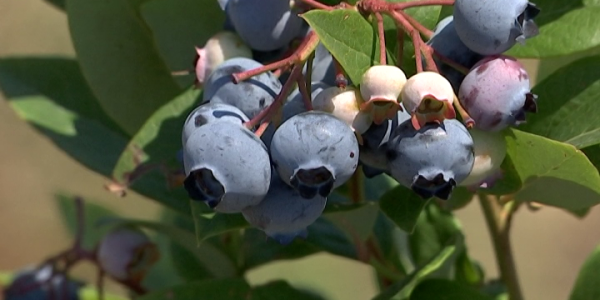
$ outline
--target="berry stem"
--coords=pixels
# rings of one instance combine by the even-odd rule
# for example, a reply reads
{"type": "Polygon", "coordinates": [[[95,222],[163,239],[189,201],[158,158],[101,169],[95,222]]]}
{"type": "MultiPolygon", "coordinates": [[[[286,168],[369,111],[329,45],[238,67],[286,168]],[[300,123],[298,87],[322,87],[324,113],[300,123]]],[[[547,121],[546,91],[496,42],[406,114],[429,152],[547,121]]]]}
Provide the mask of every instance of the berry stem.
{"type": "Polygon", "coordinates": [[[315,50],[319,43],[319,39],[315,32],[311,30],[307,35],[303,41],[298,47],[294,53],[286,58],[261,67],[246,71],[232,74],[233,82],[238,83],[260,74],[270,71],[282,68],[287,68],[297,64],[305,62],[308,58],[315,50]]]}
{"type": "Polygon", "coordinates": [[[482,210],[485,217],[488,229],[491,235],[496,255],[496,259],[500,273],[501,278],[508,290],[510,300],[523,300],[513,255],[509,235],[511,226],[512,216],[515,208],[514,201],[510,202],[503,207],[499,202],[497,197],[481,193],[478,195],[482,210]]]}
{"type": "Polygon", "coordinates": [[[453,103],[455,108],[458,112],[462,119],[463,123],[468,129],[472,129],[474,127],[475,123],[475,122],[464,108],[460,102],[460,100],[455,96],[453,103]]]}
{"type": "Polygon", "coordinates": [[[262,121],[268,122],[281,106],[283,104],[283,100],[288,96],[292,88],[297,81],[298,77],[302,76],[303,64],[296,64],[293,68],[291,73],[288,79],[283,86],[280,92],[274,100],[273,103],[263,110],[252,119],[245,123],[246,128],[250,129],[255,127],[257,125],[262,121]]]}
{"type": "Polygon", "coordinates": [[[398,10],[402,10],[413,7],[426,6],[440,5],[449,6],[454,5],[455,0],[418,0],[414,1],[410,1],[398,3],[390,3],[389,5],[389,9],[398,10]]]}
{"type": "Polygon", "coordinates": [[[382,13],[376,12],[374,14],[376,18],[377,25],[380,50],[380,64],[382,65],[386,65],[387,63],[386,59],[387,59],[385,36],[383,18],[381,14],[382,13]]]}
{"type": "Polygon", "coordinates": [[[397,28],[397,34],[398,52],[396,53],[397,57],[396,66],[400,68],[402,67],[402,65],[404,54],[404,37],[405,31],[401,28],[397,28]]]}
{"type": "Polygon", "coordinates": [[[433,31],[427,28],[418,21],[404,11],[400,10],[401,11],[396,11],[400,14],[418,31],[419,31],[421,35],[425,36],[429,41],[433,35],[433,31]]]}
{"type": "Polygon", "coordinates": [[[446,64],[465,75],[467,75],[469,71],[469,69],[463,66],[444,56],[434,49],[432,47],[428,46],[431,50],[432,51],[434,56],[436,56],[439,60],[445,64],[446,64]]]}
{"type": "Polygon", "coordinates": [[[311,88],[312,90],[310,81],[307,81],[303,76],[299,76],[297,80],[298,88],[301,95],[302,95],[305,107],[308,111],[313,110],[312,101],[311,88]]]}
{"type": "Polygon", "coordinates": [[[348,85],[348,81],[345,75],[343,68],[337,59],[333,58],[334,63],[335,73],[336,76],[335,81],[337,87],[344,88],[348,85]]]}
{"type": "Polygon", "coordinates": [[[409,35],[412,40],[414,45],[416,66],[417,73],[423,72],[423,64],[421,56],[421,44],[424,43],[419,33],[401,13],[392,10],[385,12],[392,17],[396,22],[398,27],[402,28],[409,35]]]}

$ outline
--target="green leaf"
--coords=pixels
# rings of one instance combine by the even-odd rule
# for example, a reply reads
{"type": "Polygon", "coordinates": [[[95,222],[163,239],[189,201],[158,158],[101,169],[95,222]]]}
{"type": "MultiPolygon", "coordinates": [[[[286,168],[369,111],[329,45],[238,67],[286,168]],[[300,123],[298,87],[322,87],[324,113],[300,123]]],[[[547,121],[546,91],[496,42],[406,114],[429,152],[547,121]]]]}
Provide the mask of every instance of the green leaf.
{"type": "Polygon", "coordinates": [[[311,244],[321,251],[326,251],[332,254],[348,258],[357,259],[357,250],[355,245],[345,232],[325,218],[321,217],[308,227],[308,236],[306,240],[307,243],[311,244]]]}
{"type": "Polygon", "coordinates": [[[89,90],[76,62],[68,59],[42,58],[25,58],[21,59],[0,59],[0,86],[11,107],[20,117],[28,122],[60,148],[76,160],[93,170],[107,176],[110,172],[126,143],[124,136],[113,121],[101,111],[97,102],[89,90]]]}
{"type": "Polygon", "coordinates": [[[181,131],[188,114],[193,108],[199,96],[200,92],[194,89],[189,89],[164,105],[154,113],[150,117],[133,137],[121,155],[113,171],[113,177],[119,182],[126,185],[133,180],[132,187],[147,196],[181,212],[189,214],[188,196],[182,188],[174,189],[167,184],[169,180],[161,170],[166,168],[175,172],[181,169],[181,165],[176,159],[177,152],[181,147],[181,131]],[[138,178],[130,178],[137,168],[155,165],[155,171],[144,175],[138,178]]]}
{"type": "Polygon", "coordinates": [[[325,216],[324,217],[346,233],[350,239],[354,240],[365,241],[371,234],[380,208],[375,203],[367,203],[367,204],[357,209],[345,212],[331,213],[325,216]]]}
{"type": "Polygon", "coordinates": [[[364,196],[365,200],[370,201],[378,201],[386,192],[395,187],[399,185],[398,182],[391,177],[386,174],[381,174],[372,178],[367,178],[362,174],[360,175],[363,176],[364,188],[364,196]]]}
{"type": "Polygon", "coordinates": [[[111,130],[125,135],[124,131],[103,111],[88,85],[80,69],[78,62],[73,59],[48,57],[28,57],[26,58],[8,58],[0,59],[0,86],[8,98],[15,98],[36,95],[42,95],[68,110],[72,111],[82,117],[99,122],[111,130]]]}
{"type": "Polygon", "coordinates": [[[600,203],[600,176],[597,170],[582,152],[571,145],[562,143],[539,136],[512,129],[507,134],[507,154],[512,161],[523,184],[522,188],[513,196],[516,200],[522,202],[533,201],[570,210],[581,210],[600,203]]]}
{"type": "MultiPolygon", "coordinates": [[[[82,246],[88,249],[93,249],[102,238],[109,230],[105,227],[98,226],[101,221],[109,218],[113,218],[117,216],[114,212],[102,206],[90,201],[85,201],[83,204],[83,215],[85,222],[82,227],[83,229],[83,233],[82,246]]],[[[61,194],[57,194],[55,197],[59,210],[61,213],[61,218],[72,236],[76,236],[78,228],[77,219],[77,212],[74,197],[61,194]]]]}
{"type": "Polygon", "coordinates": [[[415,227],[418,218],[428,201],[423,199],[407,188],[402,186],[398,186],[393,189],[387,191],[380,199],[380,206],[382,210],[398,227],[407,232],[412,233],[415,227]]]}
{"type": "Polygon", "coordinates": [[[593,26],[600,16],[600,3],[594,0],[583,1],[540,0],[535,2],[542,10],[535,20],[536,24],[540,25],[540,30],[539,35],[527,40],[525,46],[517,45],[507,52],[507,55],[515,56],[525,58],[540,58],[564,55],[589,49],[600,45],[600,38],[597,33],[597,27],[593,26]]]}
{"type": "Polygon", "coordinates": [[[323,298],[319,296],[309,292],[303,291],[296,289],[291,286],[286,282],[282,280],[277,280],[279,281],[274,281],[252,288],[250,300],[278,300],[282,299],[291,300],[318,300],[323,298]]]}
{"type": "Polygon", "coordinates": [[[172,77],[170,71],[162,60],[149,29],[140,16],[138,6],[143,0],[110,0],[90,2],[86,0],[67,0],[67,11],[70,31],[75,49],[80,62],[82,71],[103,108],[125,131],[131,134],[135,133],[151,114],[163,104],[178,94],[180,89],[172,77]]]}
{"type": "Polygon", "coordinates": [[[445,207],[452,210],[457,210],[463,208],[469,204],[473,200],[474,193],[470,191],[465,187],[461,186],[458,186],[453,189],[451,197],[445,202],[444,208],[445,207]]]}
{"type": "Polygon", "coordinates": [[[355,10],[345,9],[331,10],[333,11],[313,10],[302,15],[319,37],[322,43],[340,63],[354,84],[359,84],[362,78],[363,73],[372,65],[378,64],[379,60],[379,45],[377,37],[372,25],[355,10]]]}
{"type": "Polygon", "coordinates": [[[275,240],[266,238],[264,232],[254,228],[249,228],[244,231],[241,249],[238,249],[239,253],[243,255],[243,270],[248,270],[264,264],[270,263],[276,260],[282,260],[295,259],[303,257],[322,251],[322,250],[313,244],[301,239],[295,239],[291,244],[285,245],[281,245],[275,240]]]}
{"type": "Polygon", "coordinates": [[[396,299],[400,300],[407,299],[411,294],[413,290],[418,283],[437,271],[450,265],[451,263],[451,258],[456,250],[457,246],[453,244],[449,244],[442,249],[425,264],[412,272],[409,276],[402,280],[395,283],[390,286],[380,294],[373,299],[378,300],[396,299]]]}
{"type": "Polygon", "coordinates": [[[600,74],[595,70],[600,69],[600,55],[581,59],[562,68],[535,86],[532,92],[538,95],[540,107],[538,113],[529,115],[527,124],[519,129],[559,141],[571,144],[580,149],[592,145],[600,143],[600,119],[586,116],[594,116],[600,114],[600,108],[597,104],[597,97],[600,92],[600,74]]]}
{"type": "MultiPolygon", "coordinates": [[[[217,1],[179,0],[175,6],[171,0],[154,0],[141,5],[141,15],[151,29],[159,50],[170,70],[185,70],[194,67],[193,63],[196,55],[195,46],[202,47],[211,36],[222,30],[225,19],[225,14],[221,9],[217,1]]],[[[195,78],[194,76],[187,76],[182,84],[187,87],[192,84],[195,78]]]]}
{"type": "Polygon", "coordinates": [[[206,205],[189,199],[192,210],[192,215],[194,219],[196,231],[196,240],[201,245],[203,241],[210,237],[218,235],[229,231],[242,229],[248,227],[248,223],[241,214],[229,214],[210,212],[206,213],[206,205]]]}
{"type": "Polygon", "coordinates": [[[410,298],[412,300],[429,300],[433,299],[456,300],[494,300],[494,298],[482,294],[473,288],[459,284],[459,283],[448,280],[440,279],[431,279],[420,282],[420,284],[416,286],[410,298]]]}
{"type": "Polygon", "coordinates": [[[577,278],[569,299],[572,300],[579,300],[600,299],[600,285],[598,285],[598,279],[600,275],[600,247],[598,245],[586,260],[583,265],[577,278]]]}
{"type": "Polygon", "coordinates": [[[473,260],[471,258],[468,254],[466,248],[458,254],[455,266],[455,281],[466,284],[472,286],[479,286],[483,284],[485,277],[483,270],[480,265],[473,260]]]}
{"type": "Polygon", "coordinates": [[[196,282],[192,282],[182,285],[175,286],[149,293],[143,296],[136,298],[138,300],[153,300],[176,299],[208,299],[231,300],[247,300],[250,293],[250,287],[245,280],[237,278],[230,279],[225,279],[205,280],[196,282]]]}
{"type": "Polygon", "coordinates": [[[54,6],[59,9],[64,11],[65,9],[66,4],[66,0],[46,0],[44,1],[54,6]]]}
{"type": "Polygon", "coordinates": [[[436,203],[432,202],[428,204],[419,218],[414,231],[408,238],[413,260],[417,266],[425,264],[452,241],[462,239],[462,235],[460,225],[457,219],[453,216],[451,212],[442,210],[436,203]]]}
{"type": "Polygon", "coordinates": [[[232,261],[224,254],[212,245],[208,243],[197,244],[193,233],[168,224],[149,221],[124,219],[116,219],[106,223],[106,225],[112,225],[110,227],[127,225],[141,227],[155,231],[166,236],[183,247],[195,256],[198,261],[202,263],[211,274],[216,278],[223,278],[234,277],[236,274],[236,269],[232,261]]]}

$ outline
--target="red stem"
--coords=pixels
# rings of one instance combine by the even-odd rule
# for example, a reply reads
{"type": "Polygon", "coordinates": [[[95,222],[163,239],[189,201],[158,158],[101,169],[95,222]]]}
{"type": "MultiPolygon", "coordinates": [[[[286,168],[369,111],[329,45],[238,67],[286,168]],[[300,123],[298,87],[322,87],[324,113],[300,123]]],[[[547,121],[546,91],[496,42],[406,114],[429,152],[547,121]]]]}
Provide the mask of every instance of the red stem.
{"type": "Polygon", "coordinates": [[[305,80],[306,79],[302,76],[298,76],[297,81],[298,87],[301,95],[302,95],[305,107],[308,111],[313,110],[312,101],[311,88],[311,84],[310,82],[305,80]]]}
{"type": "Polygon", "coordinates": [[[432,36],[433,35],[433,31],[429,29],[424,26],[418,21],[404,11],[396,11],[399,13],[417,30],[424,36],[429,40],[432,36]]]}
{"type": "Polygon", "coordinates": [[[271,63],[261,67],[246,71],[232,74],[233,82],[238,83],[260,74],[277,69],[289,67],[300,62],[306,61],[309,56],[313,53],[317,46],[319,41],[318,37],[314,31],[310,31],[307,35],[296,51],[288,57],[279,61],[271,63]]]}
{"type": "Polygon", "coordinates": [[[408,33],[412,40],[414,45],[417,74],[418,73],[423,71],[423,64],[421,56],[421,44],[424,43],[419,33],[410,23],[403,15],[396,11],[389,11],[388,13],[396,22],[398,26],[408,33]]]}
{"type": "Polygon", "coordinates": [[[386,49],[385,36],[383,19],[381,13],[377,12],[374,13],[374,14],[376,18],[378,30],[379,39],[380,51],[380,63],[381,65],[385,65],[388,63],[386,62],[387,56],[386,49]]]}
{"type": "Polygon", "coordinates": [[[257,115],[249,121],[245,123],[246,128],[250,129],[255,127],[257,125],[262,121],[270,121],[272,116],[279,108],[283,104],[283,100],[288,96],[293,86],[296,82],[298,77],[302,76],[302,72],[303,64],[296,64],[293,68],[291,73],[288,79],[283,86],[281,92],[277,96],[274,101],[270,106],[263,110],[257,115]]]}

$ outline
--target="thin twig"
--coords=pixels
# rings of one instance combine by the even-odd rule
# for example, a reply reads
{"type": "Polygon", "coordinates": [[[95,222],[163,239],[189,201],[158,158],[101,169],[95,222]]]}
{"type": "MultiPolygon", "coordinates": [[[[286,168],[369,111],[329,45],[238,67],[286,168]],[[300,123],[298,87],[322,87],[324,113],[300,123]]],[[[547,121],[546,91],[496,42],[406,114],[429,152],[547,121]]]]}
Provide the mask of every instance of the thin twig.
{"type": "Polygon", "coordinates": [[[380,50],[380,63],[381,65],[385,65],[388,63],[386,62],[387,56],[386,49],[385,36],[383,18],[381,14],[382,13],[376,12],[374,14],[376,18],[376,21],[378,30],[378,34],[380,50]]]}
{"type": "Polygon", "coordinates": [[[295,1],[299,1],[309,6],[317,9],[330,10],[336,9],[335,8],[319,2],[315,0],[297,0],[295,1]]]}
{"type": "Polygon", "coordinates": [[[402,10],[413,7],[426,6],[441,5],[450,6],[454,4],[454,0],[417,0],[413,1],[410,1],[398,3],[390,3],[389,7],[392,9],[397,10],[402,10]]]}
{"type": "MultiPolygon", "coordinates": [[[[508,290],[510,300],[523,300],[523,296],[521,290],[517,274],[516,266],[513,255],[509,236],[512,218],[509,216],[503,216],[503,208],[496,197],[492,195],[478,194],[482,210],[486,220],[487,226],[491,236],[495,251],[497,264],[500,271],[500,275],[503,282],[506,286],[508,290]]],[[[512,215],[512,207],[509,214],[512,215]]]]}

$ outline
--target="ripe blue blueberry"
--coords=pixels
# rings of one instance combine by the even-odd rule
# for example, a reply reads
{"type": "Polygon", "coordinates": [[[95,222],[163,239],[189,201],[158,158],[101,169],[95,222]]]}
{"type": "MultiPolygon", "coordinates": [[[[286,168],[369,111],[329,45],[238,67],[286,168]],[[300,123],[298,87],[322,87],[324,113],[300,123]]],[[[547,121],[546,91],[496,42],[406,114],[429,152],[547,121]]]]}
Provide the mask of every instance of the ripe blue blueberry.
{"type": "Polygon", "coordinates": [[[491,0],[456,0],[453,13],[455,27],[459,37],[467,47],[476,52],[483,55],[491,55],[500,54],[508,50],[518,42],[523,43],[525,39],[533,37],[538,34],[538,29],[533,20],[540,11],[534,4],[530,3],[526,0],[507,0],[503,1],[491,0]]]}
{"type": "Polygon", "coordinates": [[[276,175],[274,174],[269,191],[264,200],[260,204],[246,208],[242,212],[243,216],[249,223],[265,232],[270,237],[282,244],[288,244],[293,241],[296,237],[306,237],[307,233],[307,227],[316,221],[323,211],[325,207],[327,198],[320,195],[317,195],[310,199],[306,199],[295,189],[291,187],[284,182],[276,175]]]}
{"type": "Polygon", "coordinates": [[[236,107],[242,111],[247,117],[251,119],[272,103],[282,87],[278,79],[270,72],[260,74],[240,83],[236,84],[232,81],[232,74],[249,70],[263,66],[259,62],[246,58],[239,57],[227,60],[218,66],[205,81],[203,95],[203,102],[215,102],[228,104],[236,107]]]}
{"type": "Polygon", "coordinates": [[[465,78],[460,88],[458,97],[461,103],[475,122],[475,127],[487,131],[498,131],[513,125],[518,125],[526,121],[526,112],[537,112],[537,95],[531,94],[529,76],[524,68],[516,59],[506,56],[490,56],[477,63],[465,78]]]}
{"type": "Polygon", "coordinates": [[[449,198],[454,187],[468,176],[474,163],[473,140],[464,125],[456,119],[446,119],[441,123],[427,123],[417,131],[409,121],[405,121],[396,128],[393,133],[393,138],[389,141],[386,154],[389,164],[390,173],[399,183],[411,189],[420,196],[426,199],[434,196],[445,200],[449,198]]]}
{"type": "Polygon", "coordinates": [[[341,185],[349,179],[357,168],[359,152],[358,143],[353,131],[346,123],[327,113],[316,111],[309,111],[295,116],[283,123],[276,131],[273,137],[270,150],[273,163],[282,180],[297,189],[302,197],[310,199],[318,195],[324,197],[328,196],[333,189],[341,185]]]}
{"type": "Polygon", "coordinates": [[[191,199],[202,201],[217,212],[228,213],[239,213],[242,209],[260,203],[268,191],[271,174],[271,167],[268,153],[266,147],[256,135],[241,125],[228,122],[213,122],[197,128],[189,137],[183,148],[183,156],[186,179],[184,185],[191,199]]]}
{"type": "Polygon", "coordinates": [[[78,300],[79,298],[78,292],[82,284],[69,279],[64,274],[54,272],[53,265],[43,265],[37,268],[22,270],[16,274],[10,285],[3,289],[3,299],[8,300],[49,300],[53,299],[78,300]]]}
{"type": "Polygon", "coordinates": [[[241,125],[245,122],[249,121],[248,117],[241,111],[235,107],[227,104],[215,102],[210,102],[201,105],[194,109],[188,116],[184,124],[182,135],[182,143],[185,144],[189,136],[199,127],[212,122],[221,121],[231,122],[235,124],[241,125]]]}
{"type": "MultiPolygon", "coordinates": [[[[297,87],[288,97],[281,110],[281,117],[278,116],[274,117],[272,121],[269,125],[265,131],[261,136],[261,138],[269,150],[270,149],[271,141],[277,127],[277,126],[286,121],[290,118],[296,115],[307,111],[303,98],[297,87]]],[[[314,99],[318,95],[324,90],[330,87],[329,85],[322,82],[311,82],[311,89],[312,91],[311,95],[311,99],[314,99]]]]}
{"type": "MultiPolygon", "coordinates": [[[[433,35],[428,44],[434,49],[436,53],[461,66],[469,69],[485,56],[483,56],[469,49],[459,38],[454,25],[453,16],[448,16],[440,21],[436,27],[433,35]]],[[[466,74],[461,73],[453,67],[445,63],[435,55],[434,59],[440,74],[444,76],[451,84],[455,93],[458,93],[459,88],[466,74]]]]}
{"type": "Polygon", "coordinates": [[[291,8],[289,0],[229,0],[227,6],[227,13],[236,31],[250,48],[261,51],[269,51],[278,49],[286,46],[301,32],[303,21],[291,8]]]}

